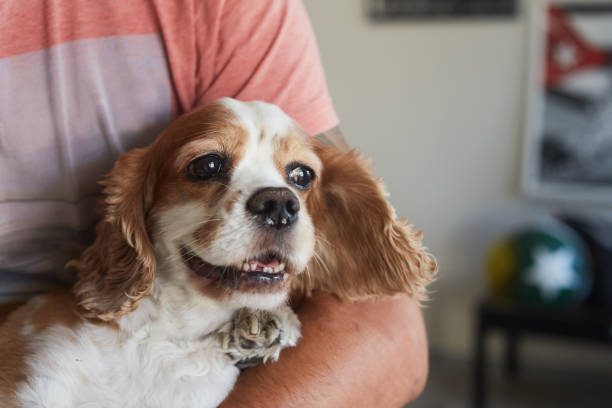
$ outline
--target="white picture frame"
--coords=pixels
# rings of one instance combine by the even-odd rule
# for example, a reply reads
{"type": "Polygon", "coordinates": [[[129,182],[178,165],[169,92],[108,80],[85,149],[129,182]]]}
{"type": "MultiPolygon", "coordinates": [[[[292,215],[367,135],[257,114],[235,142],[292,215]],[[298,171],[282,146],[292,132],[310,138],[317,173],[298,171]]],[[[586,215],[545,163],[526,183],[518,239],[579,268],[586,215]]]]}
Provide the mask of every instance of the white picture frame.
{"type": "MultiPolygon", "coordinates": [[[[587,0],[530,0],[526,2],[529,9],[529,42],[528,53],[527,94],[521,174],[521,191],[530,198],[569,202],[584,202],[596,204],[612,204],[612,66],[607,66],[600,79],[605,80],[610,88],[601,98],[605,98],[605,108],[610,107],[610,133],[601,140],[594,142],[611,150],[603,159],[598,157],[597,162],[588,161],[588,154],[595,154],[599,146],[589,146],[588,132],[579,132],[580,127],[589,123],[590,116],[585,116],[585,112],[594,117],[606,113],[597,113],[597,109],[581,109],[573,112],[570,107],[579,105],[566,104],[563,98],[571,99],[571,90],[589,91],[587,83],[597,76],[593,72],[579,71],[561,77],[560,85],[551,86],[547,83],[550,79],[548,60],[549,42],[546,35],[550,22],[549,10],[551,6],[561,7],[564,11],[573,10],[573,16],[589,13],[589,8],[599,8],[609,14],[609,29],[606,22],[599,17],[596,23],[612,33],[612,0],[591,1],[587,0]],[[576,154],[570,159],[578,164],[557,167],[554,157],[555,143],[566,143],[567,154],[576,154]],[[591,76],[585,83],[585,73],[591,76]],[[600,159],[603,164],[597,169],[600,159]],[[569,138],[573,134],[582,136],[569,138]],[[572,142],[567,144],[564,138],[572,142]]],[[[572,30],[585,29],[586,17],[573,17],[572,30]]],[[[571,55],[566,57],[560,51],[558,60],[571,59],[571,55]]],[[[597,86],[590,90],[597,93],[597,86]]],[[[560,157],[564,156],[561,148],[560,157]]]]}

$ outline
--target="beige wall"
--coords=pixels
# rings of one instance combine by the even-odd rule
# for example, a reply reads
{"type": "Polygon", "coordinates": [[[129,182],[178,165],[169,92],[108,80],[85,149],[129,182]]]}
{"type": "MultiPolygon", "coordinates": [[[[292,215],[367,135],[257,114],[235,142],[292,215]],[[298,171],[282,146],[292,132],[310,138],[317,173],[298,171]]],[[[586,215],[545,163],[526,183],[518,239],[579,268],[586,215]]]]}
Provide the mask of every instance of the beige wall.
{"type": "Polygon", "coordinates": [[[318,41],[332,96],[346,135],[350,142],[374,158],[376,173],[384,178],[397,211],[425,231],[425,241],[440,263],[440,279],[436,287],[437,293],[426,312],[432,347],[449,352],[465,354],[469,349],[472,305],[481,291],[481,250],[488,236],[511,218],[531,217],[518,193],[518,184],[523,117],[527,22],[525,14],[505,21],[426,23],[372,23],[365,17],[362,2],[357,0],[305,0],[318,41]]]}

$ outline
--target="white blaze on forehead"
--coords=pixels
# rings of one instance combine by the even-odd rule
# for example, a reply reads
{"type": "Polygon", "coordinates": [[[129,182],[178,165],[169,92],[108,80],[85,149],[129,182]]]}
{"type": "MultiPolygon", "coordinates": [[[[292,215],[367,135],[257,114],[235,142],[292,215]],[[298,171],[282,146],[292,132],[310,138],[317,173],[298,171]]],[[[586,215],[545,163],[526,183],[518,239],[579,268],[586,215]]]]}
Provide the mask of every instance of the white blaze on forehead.
{"type": "Polygon", "coordinates": [[[246,129],[251,137],[259,137],[262,131],[264,131],[264,136],[274,136],[283,137],[289,128],[295,125],[295,122],[285,113],[278,106],[259,101],[244,102],[229,98],[225,98],[218,100],[221,104],[234,113],[236,122],[246,129]]]}
{"type": "Polygon", "coordinates": [[[277,187],[286,186],[285,177],[275,165],[274,156],[280,140],[286,136],[291,128],[296,126],[295,122],[277,106],[259,101],[243,102],[228,98],[219,101],[236,115],[234,121],[247,131],[248,139],[245,144],[244,156],[236,166],[233,177],[233,187],[248,193],[264,187],[277,187]]]}

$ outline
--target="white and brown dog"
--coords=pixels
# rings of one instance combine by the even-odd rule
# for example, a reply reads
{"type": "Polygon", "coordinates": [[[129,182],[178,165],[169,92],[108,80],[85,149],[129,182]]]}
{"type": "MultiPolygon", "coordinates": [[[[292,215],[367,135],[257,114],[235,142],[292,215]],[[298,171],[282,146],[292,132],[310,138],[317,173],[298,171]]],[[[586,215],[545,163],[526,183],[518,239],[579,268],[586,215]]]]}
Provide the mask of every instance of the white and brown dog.
{"type": "Polygon", "coordinates": [[[39,296],[12,314],[0,330],[0,406],[5,407],[215,407],[232,389],[241,365],[277,358],[282,348],[295,345],[300,335],[298,319],[285,302],[291,290],[308,294],[315,289],[331,291],[346,300],[405,292],[421,300],[436,268],[421,243],[421,235],[396,218],[378,181],[374,179],[358,154],[326,147],[306,135],[293,120],[273,105],[224,99],[178,118],[150,146],[121,155],[105,182],[104,218],[97,227],[97,239],[73,265],[80,277],[73,291],[39,296]]]}

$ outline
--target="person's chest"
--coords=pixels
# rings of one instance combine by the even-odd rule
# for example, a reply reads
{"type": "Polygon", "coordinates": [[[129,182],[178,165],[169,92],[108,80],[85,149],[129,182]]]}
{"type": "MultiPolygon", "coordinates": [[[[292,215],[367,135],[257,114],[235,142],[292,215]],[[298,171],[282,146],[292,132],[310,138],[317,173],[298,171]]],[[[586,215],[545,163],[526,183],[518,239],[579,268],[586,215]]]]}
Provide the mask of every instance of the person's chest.
{"type": "Polygon", "coordinates": [[[0,82],[3,90],[0,94],[0,201],[53,200],[76,202],[99,191],[96,183],[111,167],[118,155],[132,148],[148,144],[171,120],[172,90],[167,61],[159,34],[145,34],[75,41],[20,55],[0,59],[0,82]]]}
{"type": "Polygon", "coordinates": [[[67,261],[77,256],[90,241],[92,228],[99,215],[95,210],[100,196],[100,181],[120,154],[135,147],[148,145],[180,111],[178,101],[190,106],[192,95],[179,92],[190,88],[195,70],[191,64],[176,62],[193,61],[195,12],[193,0],[159,1],[148,0],[112,1],[58,0],[51,2],[25,2],[21,0],[2,0],[0,7],[0,302],[18,299],[72,281],[73,275],[63,267],[67,261]],[[170,34],[182,32],[181,41],[170,34]]]}

